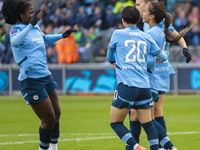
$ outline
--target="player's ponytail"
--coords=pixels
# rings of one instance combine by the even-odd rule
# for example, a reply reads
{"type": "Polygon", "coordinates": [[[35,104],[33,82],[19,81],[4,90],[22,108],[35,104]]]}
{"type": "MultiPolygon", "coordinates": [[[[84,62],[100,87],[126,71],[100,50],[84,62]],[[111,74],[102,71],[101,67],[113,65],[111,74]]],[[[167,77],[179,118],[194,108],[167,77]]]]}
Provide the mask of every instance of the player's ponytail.
{"type": "Polygon", "coordinates": [[[32,5],[28,2],[24,0],[5,0],[2,7],[2,13],[5,20],[5,23],[7,23],[11,25],[15,24],[22,19],[20,19],[20,14],[23,13],[25,13],[26,9],[30,6],[32,5]]]}
{"type": "Polygon", "coordinates": [[[191,29],[194,25],[194,24],[186,28],[179,32],[179,34],[175,37],[172,38],[169,32],[169,27],[172,21],[171,16],[168,14],[166,9],[163,3],[159,2],[151,2],[149,5],[149,10],[150,14],[154,15],[155,17],[155,22],[159,24],[163,19],[165,19],[164,23],[165,25],[164,32],[166,37],[166,41],[171,43],[175,43],[179,41],[182,36],[183,38],[183,35],[191,29]]]}

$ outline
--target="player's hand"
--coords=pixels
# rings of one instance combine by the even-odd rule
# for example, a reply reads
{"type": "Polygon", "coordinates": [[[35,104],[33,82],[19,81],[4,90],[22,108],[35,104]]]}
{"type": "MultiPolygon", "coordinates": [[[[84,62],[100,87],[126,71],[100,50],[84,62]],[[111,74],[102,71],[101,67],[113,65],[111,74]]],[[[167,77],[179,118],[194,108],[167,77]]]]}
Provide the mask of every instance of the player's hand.
{"type": "Polygon", "coordinates": [[[113,65],[115,62],[116,61],[109,61],[109,63],[113,65]]]}
{"type": "Polygon", "coordinates": [[[109,63],[115,67],[116,67],[116,62],[114,61],[109,61],[109,63]]]}
{"type": "Polygon", "coordinates": [[[163,62],[159,59],[161,58],[156,58],[156,63],[161,63],[163,62]]]}
{"type": "Polygon", "coordinates": [[[189,63],[191,61],[192,57],[190,53],[190,50],[186,48],[183,48],[183,54],[186,58],[186,62],[189,63]]]}
{"type": "Polygon", "coordinates": [[[77,30],[75,29],[68,29],[70,30],[66,30],[62,35],[64,39],[65,38],[69,37],[72,32],[77,32],[77,30]]]}
{"type": "Polygon", "coordinates": [[[147,69],[147,73],[148,71],[151,75],[152,73],[152,71],[148,68],[147,69]]]}
{"type": "Polygon", "coordinates": [[[37,24],[38,20],[37,15],[40,13],[41,9],[39,9],[36,11],[35,12],[32,18],[31,24],[34,26],[37,24]]]}

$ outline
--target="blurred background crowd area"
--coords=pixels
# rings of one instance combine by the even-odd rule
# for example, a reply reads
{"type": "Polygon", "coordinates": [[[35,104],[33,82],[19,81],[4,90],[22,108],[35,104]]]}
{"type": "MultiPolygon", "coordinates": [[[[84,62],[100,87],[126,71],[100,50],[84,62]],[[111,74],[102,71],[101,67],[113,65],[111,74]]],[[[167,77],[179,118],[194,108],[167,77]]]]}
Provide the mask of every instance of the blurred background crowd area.
{"type": "MultiPolygon", "coordinates": [[[[51,35],[61,33],[69,28],[73,28],[79,30],[68,38],[59,40],[55,43],[46,45],[47,51],[47,59],[48,63],[84,63],[97,62],[106,63],[106,52],[112,32],[116,29],[122,29],[123,27],[121,20],[121,13],[124,7],[129,5],[134,6],[135,4],[135,0],[59,0],[31,0],[32,3],[37,11],[39,8],[43,10],[40,17],[39,25],[43,33],[51,35]]],[[[178,32],[193,23],[197,23],[194,28],[184,35],[184,38],[189,48],[192,52],[192,63],[200,63],[200,5],[199,0],[161,0],[165,5],[168,11],[172,16],[172,24],[178,32]]],[[[9,33],[10,26],[6,25],[1,14],[0,15],[0,64],[10,64],[14,62],[10,46],[9,33]]],[[[185,60],[182,53],[182,48],[176,44],[170,45],[170,62],[184,62],[185,60]]],[[[0,0],[0,9],[4,1],[5,0],[0,0]]]]}

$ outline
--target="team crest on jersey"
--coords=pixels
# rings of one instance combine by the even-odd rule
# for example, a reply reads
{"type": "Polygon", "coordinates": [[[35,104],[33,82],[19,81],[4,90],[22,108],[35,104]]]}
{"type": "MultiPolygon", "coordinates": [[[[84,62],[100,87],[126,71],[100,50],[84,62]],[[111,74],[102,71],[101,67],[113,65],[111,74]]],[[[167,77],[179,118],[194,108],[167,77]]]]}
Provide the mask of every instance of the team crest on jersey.
{"type": "Polygon", "coordinates": [[[38,98],[38,95],[34,95],[33,98],[34,100],[38,100],[39,96],[38,98]]]}

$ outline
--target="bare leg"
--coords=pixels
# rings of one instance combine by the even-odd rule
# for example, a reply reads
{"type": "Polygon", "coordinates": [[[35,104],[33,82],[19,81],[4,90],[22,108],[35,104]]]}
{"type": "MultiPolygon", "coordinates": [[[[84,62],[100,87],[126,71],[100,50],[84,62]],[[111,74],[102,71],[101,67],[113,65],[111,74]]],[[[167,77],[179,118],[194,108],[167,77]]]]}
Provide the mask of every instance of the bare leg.
{"type": "Polygon", "coordinates": [[[55,118],[55,114],[54,109],[51,102],[50,98],[49,97],[47,98],[41,102],[35,103],[31,103],[31,106],[34,111],[41,121],[41,128],[46,129],[52,129],[54,125],[55,118]]]}
{"type": "Polygon", "coordinates": [[[154,112],[155,110],[154,114],[156,118],[157,117],[163,116],[163,111],[164,101],[165,95],[163,94],[162,93],[159,97],[159,101],[155,103],[155,107],[154,112]]]}
{"type": "Polygon", "coordinates": [[[110,122],[123,122],[126,116],[129,111],[129,109],[128,108],[120,109],[119,109],[115,107],[111,106],[110,115],[110,122]]]}
{"type": "Polygon", "coordinates": [[[60,118],[61,112],[60,106],[58,98],[57,91],[55,90],[49,94],[50,99],[55,113],[55,124],[58,123],[60,118]]]}

